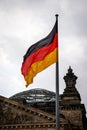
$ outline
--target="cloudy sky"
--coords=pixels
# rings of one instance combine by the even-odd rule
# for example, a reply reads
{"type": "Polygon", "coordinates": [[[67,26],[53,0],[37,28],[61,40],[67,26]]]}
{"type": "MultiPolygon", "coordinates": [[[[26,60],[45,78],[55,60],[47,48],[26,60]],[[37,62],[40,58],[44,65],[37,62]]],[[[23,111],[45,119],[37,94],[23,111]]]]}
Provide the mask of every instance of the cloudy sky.
{"type": "Polygon", "coordinates": [[[9,97],[19,92],[24,91],[35,88],[42,88],[47,89],[53,91],[55,91],[55,65],[53,65],[37,75],[34,79],[34,82],[27,89],[25,86],[25,82],[23,77],[21,73],[21,67],[23,59],[23,56],[26,52],[29,46],[30,46],[41,39],[48,35],[52,28],[53,28],[55,21],[55,14],[59,14],[59,23],[58,21],[59,27],[59,69],[60,93],[63,93],[64,87],[65,89],[65,84],[63,80],[63,77],[66,73],[69,66],[71,66],[75,74],[78,78],[76,87],[80,94],[81,94],[82,102],[83,104],[84,102],[87,109],[87,99],[86,101],[87,95],[87,41],[87,0],[33,0],[0,0],[0,95],[7,97],[9,97]]]}

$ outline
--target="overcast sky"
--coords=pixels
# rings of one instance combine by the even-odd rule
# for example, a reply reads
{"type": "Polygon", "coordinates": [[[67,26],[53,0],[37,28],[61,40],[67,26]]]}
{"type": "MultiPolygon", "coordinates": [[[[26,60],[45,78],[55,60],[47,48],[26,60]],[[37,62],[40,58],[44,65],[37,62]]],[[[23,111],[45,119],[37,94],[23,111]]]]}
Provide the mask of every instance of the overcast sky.
{"type": "Polygon", "coordinates": [[[60,93],[63,93],[64,87],[65,89],[65,84],[63,78],[64,75],[66,75],[68,67],[71,66],[73,70],[73,71],[78,78],[77,81],[77,86],[76,84],[77,89],[81,95],[82,103],[84,103],[87,109],[87,106],[87,72],[87,0],[32,0],[0,0],[0,95],[7,97],[9,97],[19,92],[24,91],[35,88],[42,88],[47,89],[53,91],[55,91],[55,64],[51,66],[42,72],[40,73],[34,78],[34,82],[27,89],[25,86],[25,82],[23,77],[21,74],[21,67],[23,59],[23,56],[26,52],[29,46],[30,46],[41,39],[48,35],[52,28],[53,28],[55,21],[55,14],[59,14],[59,23],[58,21],[59,27],[59,67],[60,93]]]}

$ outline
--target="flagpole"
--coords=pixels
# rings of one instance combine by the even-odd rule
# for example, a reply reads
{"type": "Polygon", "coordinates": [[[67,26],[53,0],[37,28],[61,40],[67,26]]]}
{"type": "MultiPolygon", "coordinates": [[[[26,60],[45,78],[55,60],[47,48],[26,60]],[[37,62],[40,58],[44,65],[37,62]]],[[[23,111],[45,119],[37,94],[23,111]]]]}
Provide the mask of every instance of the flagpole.
{"type": "MultiPolygon", "coordinates": [[[[59,68],[58,59],[59,61],[58,54],[58,50],[57,52],[57,56],[56,69],[56,130],[59,130],[60,129],[60,125],[59,120],[60,119],[59,114],[60,116],[59,111],[59,68]]],[[[57,26],[57,34],[58,32],[58,14],[54,15],[56,16],[57,26]]],[[[58,45],[58,41],[57,39],[57,43],[58,45]]]]}

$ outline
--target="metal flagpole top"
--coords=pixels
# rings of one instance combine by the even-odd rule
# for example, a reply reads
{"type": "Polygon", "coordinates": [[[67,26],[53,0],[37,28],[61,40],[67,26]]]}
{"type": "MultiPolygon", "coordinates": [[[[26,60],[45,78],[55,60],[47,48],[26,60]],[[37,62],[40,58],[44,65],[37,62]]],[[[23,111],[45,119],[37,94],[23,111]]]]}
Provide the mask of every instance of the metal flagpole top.
{"type": "Polygon", "coordinates": [[[56,14],[55,17],[56,15],[56,20],[58,20],[58,16],[60,15],[56,14]]]}

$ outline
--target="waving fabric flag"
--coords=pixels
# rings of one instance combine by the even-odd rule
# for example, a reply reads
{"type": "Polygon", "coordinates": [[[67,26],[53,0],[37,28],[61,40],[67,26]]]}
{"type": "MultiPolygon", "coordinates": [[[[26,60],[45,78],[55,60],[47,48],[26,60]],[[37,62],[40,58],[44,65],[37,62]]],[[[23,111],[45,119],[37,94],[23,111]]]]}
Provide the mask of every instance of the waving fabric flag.
{"type": "Polygon", "coordinates": [[[48,36],[38,42],[34,44],[29,48],[24,56],[23,65],[22,63],[21,71],[23,75],[26,82],[26,87],[33,82],[33,78],[37,75],[36,74],[42,71],[49,66],[56,62],[57,62],[58,46],[58,40],[57,25],[57,21],[56,21],[54,26],[52,30],[48,36]]]}

